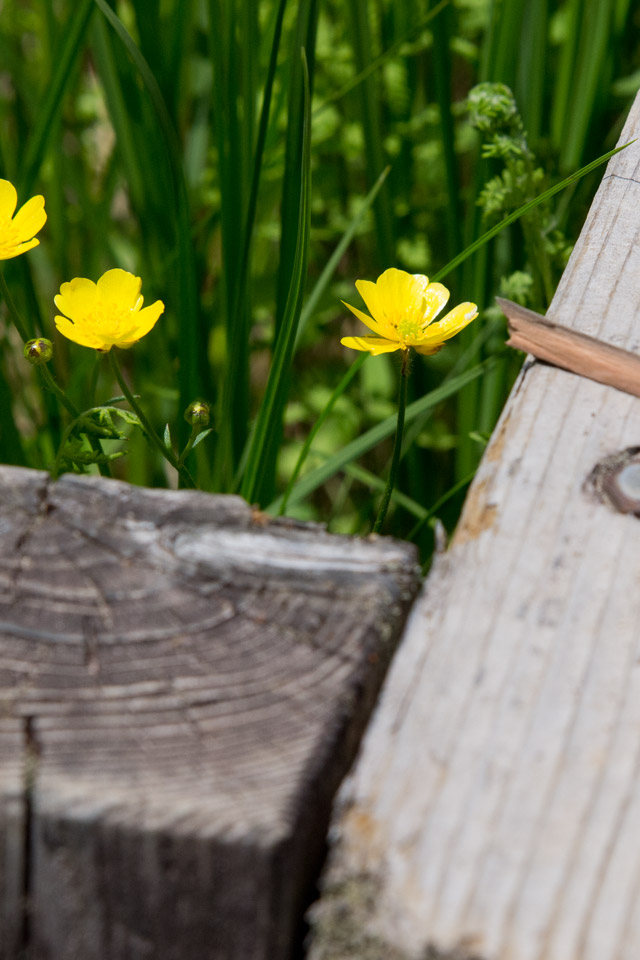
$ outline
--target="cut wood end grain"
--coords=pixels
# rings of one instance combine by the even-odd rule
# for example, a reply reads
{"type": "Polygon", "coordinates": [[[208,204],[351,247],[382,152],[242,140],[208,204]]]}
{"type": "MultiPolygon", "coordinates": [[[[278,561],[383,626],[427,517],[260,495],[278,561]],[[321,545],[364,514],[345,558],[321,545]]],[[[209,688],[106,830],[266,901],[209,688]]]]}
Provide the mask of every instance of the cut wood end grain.
{"type": "Polygon", "coordinates": [[[118,955],[213,960],[232,956],[262,960],[288,960],[303,898],[320,865],[332,797],[352,758],[419,583],[414,547],[384,537],[371,541],[330,535],[315,525],[272,521],[237,497],[141,489],[109,479],[65,476],[53,484],[45,473],[0,466],[0,958],[16,960],[21,954],[26,929],[32,956],[105,960],[117,941],[118,955]]]}

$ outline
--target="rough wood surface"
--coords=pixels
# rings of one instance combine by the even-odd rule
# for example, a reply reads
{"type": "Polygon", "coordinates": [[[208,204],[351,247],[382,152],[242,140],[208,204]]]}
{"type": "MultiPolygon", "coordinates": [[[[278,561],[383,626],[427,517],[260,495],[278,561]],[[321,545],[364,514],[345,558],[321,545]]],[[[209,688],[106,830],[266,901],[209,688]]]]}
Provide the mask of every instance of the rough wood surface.
{"type": "MultiPolygon", "coordinates": [[[[428,579],[390,671],[355,770],[341,793],[342,812],[333,829],[336,840],[323,900],[315,909],[312,960],[388,960],[399,958],[475,960],[639,960],[640,951],[640,528],[637,518],[598,501],[585,483],[597,461],[640,443],[640,400],[551,366],[527,361],[489,446],[469,495],[453,546],[428,579]]],[[[635,143],[611,161],[549,312],[550,319],[640,353],[640,143],[635,143]]],[[[620,142],[640,136],[640,104],[636,100],[620,142]]]]}
{"type": "Polygon", "coordinates": [[[1,959],[86,960],[283,960],[289,956],[305,893],[319,868],[332,796],[347,768],[418,585],[413,548],[388,540],[365,541],[330,536],[315,527],[271,522],[235,497],[137,489],[115,481],[67,476],[52,484],[45,473],[0,467],[0,955],[1,959]]]}

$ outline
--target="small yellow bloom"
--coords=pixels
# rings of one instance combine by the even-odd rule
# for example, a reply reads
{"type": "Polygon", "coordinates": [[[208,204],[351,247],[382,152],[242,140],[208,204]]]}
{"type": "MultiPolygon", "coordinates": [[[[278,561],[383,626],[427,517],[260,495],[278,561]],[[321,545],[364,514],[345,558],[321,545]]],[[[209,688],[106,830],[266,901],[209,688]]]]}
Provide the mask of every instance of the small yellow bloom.
{"type": "Polygon", "coordinates": [[[35,235],[45,224],[47,217],[44,208],[44,196],[35,196],[28,200],[14,216],[17,204],[17,191],[10,181],[0,179],[0,260],[11,259],[31,249],[39,244],[39,240],[35,239],[35,235]]]}
{"type": "Polygon", "coordinates": [[[140,295],[141,279],[124,270],[118,268],[107,271],[96,283],[86,278],[76,278],[61,285],[60,292],[54,299],[57,307],[65,316],[55,316],[56,327],[64,336],[78,344],[106,352],[113,346],[128,348],[148,333],[153,327],[164,310],[164,303],[159,300],[141,310],[144,298],[140,295]]]}
{"type": "Polygon", "coordinates": [[[341,339],[342,344],[353,349],[369,352],[374,355],[412,348],[422,354],[429,355],[437,353],[448,339],[454,336],[479,315],[476,304],[469,302],[462,303],[451,310],[441,320],[433,322],[449,299],[449,290],[440,283],[429,283],[429,278],[390,267],[376,281],[356,280],[356,287],[370,312],[370,316],[343,301],[344,305],[372,331],[376,336],[346,337],[341,339]]]}

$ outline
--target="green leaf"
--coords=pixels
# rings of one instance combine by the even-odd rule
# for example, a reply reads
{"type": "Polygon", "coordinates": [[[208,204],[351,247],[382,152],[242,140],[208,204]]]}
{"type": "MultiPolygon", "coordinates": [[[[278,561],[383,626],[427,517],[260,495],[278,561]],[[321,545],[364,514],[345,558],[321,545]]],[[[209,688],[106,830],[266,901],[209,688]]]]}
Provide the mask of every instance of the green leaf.
{"type": "Polygon", "coordinates": [[[288,392],[288,376],[292,359],[300,314],[308,252],[310,203],[310,96],[306,58],[304,49],[301,53],[303,63],[304,89],[304,122],[302,126],[302,164],[298,213],[298,230],[295,256],[286,306],[270,370],[265,393],[251,438],[241,490],[243,496],[250,502],[264,502],[273,486],[275,471],[275,457],[281,434],[283,414],[288,392]]]}
{"type": "Polygon", "coordinates": [[[46,86],[46,92],[43,102],[39,105],[36,124],[27,144],[22,167],[24,174],[21,181],[21,194],[28,195],[38,174],[54,123],[62,107],[65,91],[71,77],[73,67],[80,53],[89,21],[93,12],[93,0],[80,0],[73,8],[73,13],[61,33],[63,39],[61,47],[53,58],[55,69],[46,86]]]}
{"type": "Polygon", "coordinates": [[[200,433],[195,439],[191,449],[193,450],[195,447],[211,433],[212,433],[214,428],[208,428],[200,433]]]}
{"type": "Polygon", "coordinates": [[[191,219],[179,140],[158,84],[144,57],[130,36],[121,20],[105,0],[94,0],[116,33],[136,68],[149,95],[167,156],[173,187],[173,204],[177,253],[178,300],[180,309],[179,370],[181,405],[186,409],[193,394],[206,395],[210,393],[207,382],[206,352],[201,349],[208,336],[202,328],[195,270],[195,258],[191,235],[191,219]]]}
{"type": "MultiPolygon", "coordinates": [[[[248,300],[250,258],[265,144],[267,135],[286,1],[279,0],[274,26],[268,70],[265,81],[246,212],[240,234],[237,198],[246,195],[247,187],[240,182],[242,151],[239,116],[229,109],[229,103],[239,104],[238,90],[232,89],[237,79],[232,70],[224,70],[225,59],[230,57],[230,46],[220,34],[219,17],[213,18],[218,1],[212,0],[211,5],[213,56],[215,76],[216,112],[221,189],[221,224],[225,261],[225,281],[227,304],[227,366],[218,422],[225,426],[219,438],[216,462],[220,486],[224,489],[229,487],[246,443],[249,411],[249,341],[251,315],[248,300]],[[241,152],[236,156],[226,156],[233,148],[241,152]]],[[[251,59],[254,53],[245,49],[251,59]]]]}

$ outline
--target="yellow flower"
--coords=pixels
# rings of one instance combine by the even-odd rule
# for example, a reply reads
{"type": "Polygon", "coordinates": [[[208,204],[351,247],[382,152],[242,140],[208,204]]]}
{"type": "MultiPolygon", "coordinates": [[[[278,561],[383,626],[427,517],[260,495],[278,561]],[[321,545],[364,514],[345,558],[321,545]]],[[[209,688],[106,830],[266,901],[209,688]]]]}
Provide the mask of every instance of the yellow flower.
{"type": "Polygon", "coordinates": [[[433,322],[449,299],[449,290],[440,283],[429,283],[429,278],[390,267],[376,281],[356,280],[356,287],[370,312],[371,316],[348,304],[344,303],[376,336],[346,337],[341,339],[342,344],[353,349],[369,352],[374,355],[412,348],[422,354],[429,355],[437,353],[446,341],[458,333],[478,315],[476,304],[469,302],[462,303],[451,310],[441,320],[433,322]]]}
{"type": "Polygon", "coordinates": [[[112,346],[127,348],[131,346],[151,330],[164,310],[164,304],[159,300],[141,310],[144,298],[140,295],[141,279],[124,270],[117,268],[108,271],[95,283],[89,279],[77,278],[61,285],[60,292],[54,299],[59,310],[67,316],[55,316],[56,328],[67,338],[79,344],[101,351],[109,351],[112,346]]]}
{"type": "Polygon", "coordinates": [[[28,200],[14,216],[14,212],[17,205],[17,191],[10,181],[0,179],[0,260],[10,259],[35,247],[39,242],[34,236],[43,226],[47,218],[44,208],[44,198],[40,196],[35,196],[28,200]]]}

